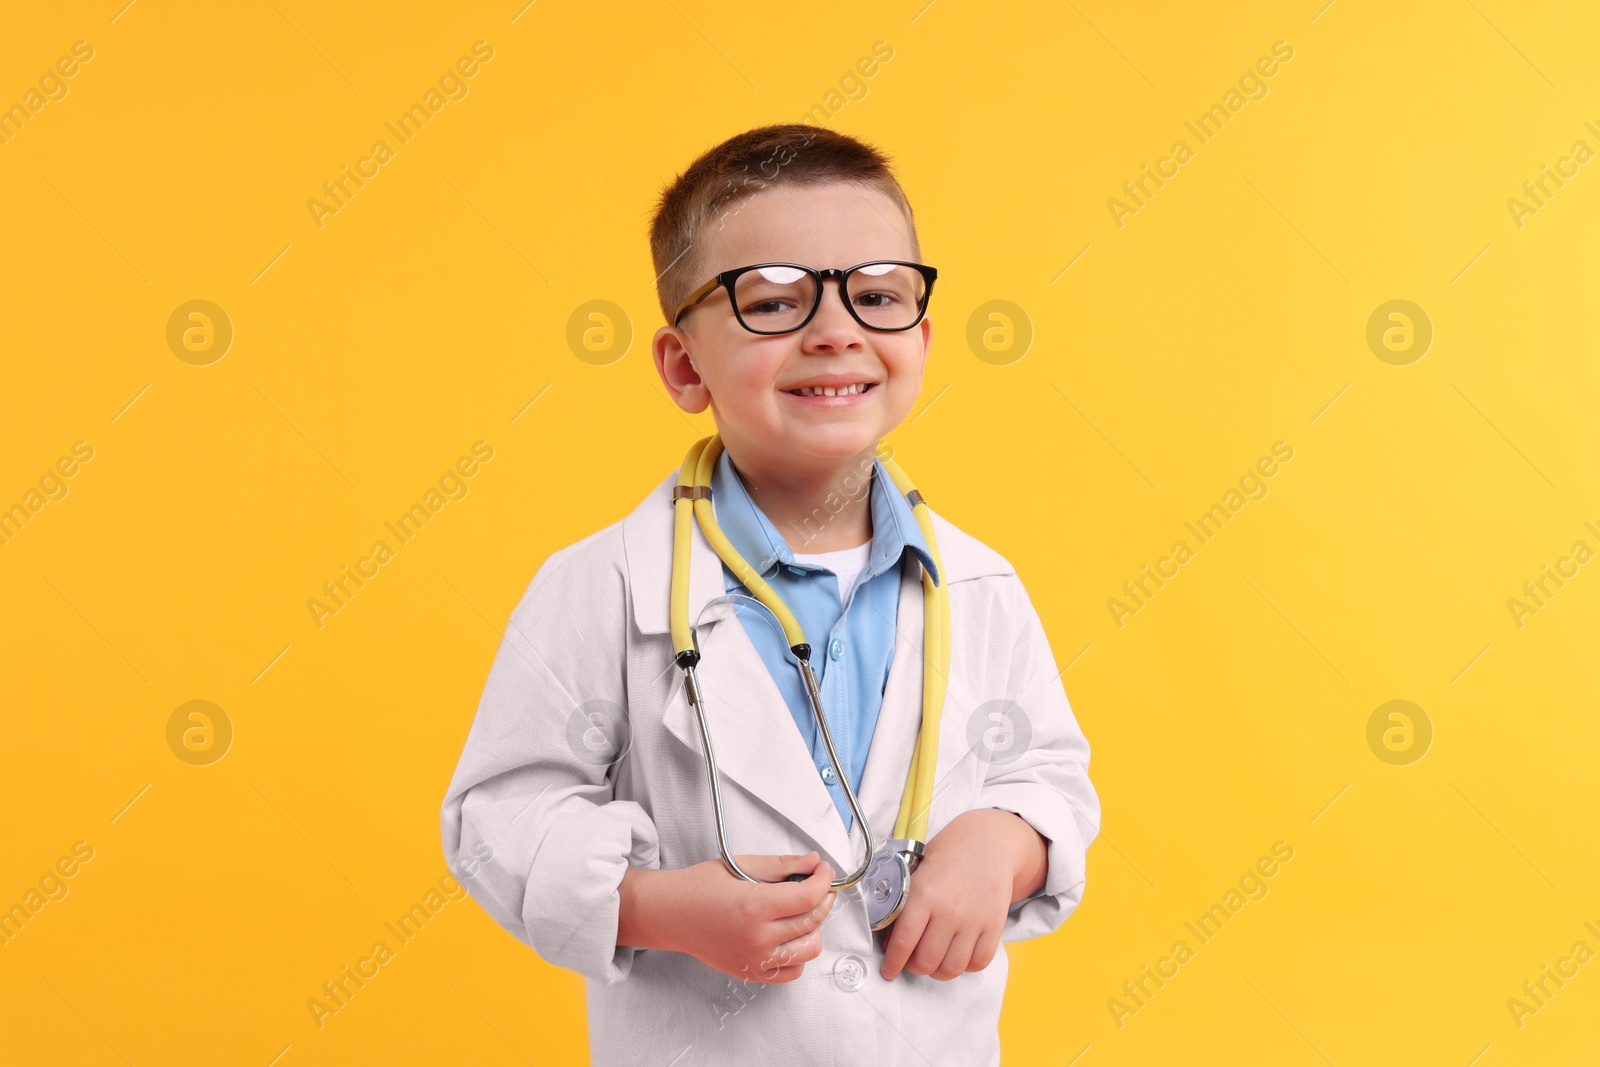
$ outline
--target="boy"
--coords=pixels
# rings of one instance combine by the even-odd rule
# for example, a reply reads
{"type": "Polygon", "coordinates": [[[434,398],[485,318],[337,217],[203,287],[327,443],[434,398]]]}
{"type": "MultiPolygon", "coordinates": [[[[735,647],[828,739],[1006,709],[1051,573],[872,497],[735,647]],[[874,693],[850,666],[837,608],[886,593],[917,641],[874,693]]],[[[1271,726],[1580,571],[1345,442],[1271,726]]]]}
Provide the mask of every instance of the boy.
{"type": "Polygon", "coordinates": [[[1086,848],[1099,829],[1099,800],[1087,776],[1089,749],[1069,707],[1043,629],[1015,572],[1000,556],[934,514],[931,546],[875,455],[880,441],[907,416],[919,392],[933,326],[925,313],[935,272],[923,266],[910,205],[880,152],[840,133],[796,124],[750,130],[706,152],[661,195],[651,232],[664,325],[653,338],[654,365],[668,394],[686,412],[712,410],[724,448],[709,490],[717,523],[739,554],[771,585],[807,633],[831,736],[876,843],[890,837],[922,715],[923,572],[948,591],[951,651],[925,851],[898,919],[879,936],[870,931],[862,885],[833,891],[829,883],[859,867],[863,843],[780,630],[734,576],[695,527],[687,586],[730,852],[757,883],[735,878],[721,859],[700,736],[676,665],[669,621],[675,473],[625,519],[549,557],[513,613],[442,810],[446,858],[485,909],[547,961],[586,974],[591,1054],[596,1064],[946,1064],[982,1067],[999,1063],[998,1022],[1008,965],[1002,943],[1052,932],[1082,900],[1086,848]]]}

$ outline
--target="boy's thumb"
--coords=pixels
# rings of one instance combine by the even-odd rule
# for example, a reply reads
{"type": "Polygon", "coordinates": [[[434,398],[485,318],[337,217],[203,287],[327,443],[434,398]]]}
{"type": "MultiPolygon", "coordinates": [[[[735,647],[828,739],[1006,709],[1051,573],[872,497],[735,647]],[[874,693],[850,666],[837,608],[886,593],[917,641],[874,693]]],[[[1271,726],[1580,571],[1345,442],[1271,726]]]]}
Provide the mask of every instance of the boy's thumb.
{"type": "Polygon", "coordinates": [[[820,868],[828,866],[831,880],[831,866],[821,859],[819,854],[814,851],[802,857],[793,857],[793,872],[786,875],[785,880],[789,882],[805,882],[815,875],[820,868]]]}
{"type": "Polygon", "coordinates": [[[753,877],[766,882],[804,881],[821,861],[819,854],[814,851],[805,855],[742,855],[737,857],[741,867],[753,877]]]}
{"type": "Polygon", "coordinates": [[[803,882],[807,880],[820,862],[820,855],[814,851],[802,856],[784,856],[784,867],[787,872],[785,880],[789,882],[803,882]]]}
{"type": "Polygon", "coordinates": [[[754,876],[768,882],[805,882],[821,862],[819,853],[814,850],[804,855],[778,855],[753,857],[754,863],[742,864],[754,876]]]}

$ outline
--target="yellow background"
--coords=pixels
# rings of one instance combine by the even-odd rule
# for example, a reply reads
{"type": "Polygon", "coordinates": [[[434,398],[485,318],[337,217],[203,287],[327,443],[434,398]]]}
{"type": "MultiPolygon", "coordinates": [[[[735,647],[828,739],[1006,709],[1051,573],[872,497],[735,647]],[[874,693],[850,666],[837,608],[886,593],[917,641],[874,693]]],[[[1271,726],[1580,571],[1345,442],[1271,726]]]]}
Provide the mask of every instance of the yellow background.
{"type": "Polygon", "coordinates": [[[366,6],[279,0],[225,4],[13,4],[0,43],[0,103],[17,102],[78,39],[96,54],[0,153],[0,278],[4,307],[0,505],[15,503],[80,439],[96,454],[0,553],[5,727],[0,905],[16,903],[80,839],[96,854],[0,953],[8,1061],[33,1063],[579,1063],[586,1047],[582,979],[546,965],[469,902],[452,903],[320,1031],[305,1004],[444,875],[438,811],[507,616],[546,554],[624,515],[711,423],[679,414],[656,388],[646,343],[659,322],[644,231],[654,195],[701,150],[742,128],[802,117],[881,39],[895,54],[827,124],[881,144],[898,162],[937,283],[934,344],[919,414],[890,440],[937,509],[1014,561],[1043,617],[1092,756],[1104,813],[1082,906],[1054,936],[1016,945],[1002,1032],[1007,1064],[1552,1064],[1593,1049],[1600,965],[1592,961],[1519,1029],[1505,1003],[1600,923],[1595,703],[1600,564],[1590,563],[1519,629],[1505,603],[1600,523],[1594,306],[1600,163],[1591,162],[1519,229],[1505,203],[1600,121],[1593,6],[1473,2],[1181,5],[932,3],[757,5],[688,0],[366,6]],[[1105,605],[1279,439],[1296,450],[1269,486],[1121,629],[1105,605]],[[496,457],[321,630],[305,604],[480,439],[496,457]],[[320,230],[305,205],[479,39],[495,57],[320,230]],[[1137,1014],[1116,1023],[1107,1005],[1280,839],[1295,858],[1137,1014]],[[236,333],[224,359],[193,367],[167,347],[168,316],[195,298],[223,307],[236,333]],[[1409,366],[1380,362],[1364,339],[1373,309],[1397,298],[1425,308],[1436,337],[1409,366]],[[219,763],[189,766],[166,743],[173,709],[196,698],[222,707],[236,735],[219,763]],[[580,361],[565,341],[573,309],[601,298],[626,309],[635,340],[610,366],[580,361]],[[1367,747],[1367,719],[1391,698],[1422,707],[1435,735],[1422,760],[1395,767],[1367,747]],[[991,299],[1017,304],[1035,330],[1030,350],[1005,366],[980,360],[966,342],[968,318],[991,299]],[[1209,145],[1184,130],[1280,39],[1295,53],[1209,145]],[[1119,229],[1105,202],[1182,137],[1196,157],[1119,229]]]}

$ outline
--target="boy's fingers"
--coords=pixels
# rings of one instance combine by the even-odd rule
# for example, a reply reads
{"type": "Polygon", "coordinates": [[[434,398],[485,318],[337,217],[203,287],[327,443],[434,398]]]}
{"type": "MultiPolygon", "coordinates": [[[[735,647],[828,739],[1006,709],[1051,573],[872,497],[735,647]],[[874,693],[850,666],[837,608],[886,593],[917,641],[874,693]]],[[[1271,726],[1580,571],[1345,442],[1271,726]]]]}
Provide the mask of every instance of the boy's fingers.
{"type": "Polygon", "coordinates": [[[820,933],[812,933],[776,944],[752,969],[757,980],[770,982],[780,980],[775,976],[790,972],[797,974],[804,964],[820,954],[822,946],[820,933]]]}
{"type": "Polygon", "coordinates": [[[938,980],[948,981],[957,977],[971,969],[969,965],[973,955],[973,950],[978,937],[976,932],[962,930],[956,932],[945,951],[943,960],[932,974],[938,980]]]}
{"type": "Polygon", "coordinates": [[[791,982],[803,975],[803,965],[796,964],[786,966],[755,976],[753,980],[767,984],[778,984],[791,982]]]}
{"type": "MultiPolygon", "coordinates": [[[[830,913],[836,894],[825,891],[821,900],[805,910],[795,914],[778,916],[773,921],[785,938],[796,938],[819,928],[824,922],[830,913]]],[[[831,875],[824,874],[824,884],[831,879],[831,875]]]]}
{"type": "Polygon", "coordinates": [[[923,931],[905,969],[910,973],[929,976],[933,975],[943,966],[952,947],[956,931],[947,920],[941,921],[937,916],[930,919],[923,931]]]}
{"type": "Polygon", "coordinates": [[[879,972],[884,979],[892,980],[900,974],[911,955],[918,945],[929,922],[929,915],[920,909],[912,909],[908,907],[895,921],[885,942],[885,958],[879,972]]]}
{"type": "Polygon", "coordinates": [[[769,965],[801,965],[816,958],[822,951],[823,943],[820,931],[813,930],[783,943],[774,951],[769,965]]]}
{"type": "Polygon", "coordinates": [[[800,882],[778,882],[763,890],[768,906],[768,918],[773,920],[802,917],[816,908],[829,894],[834,873],[832,866],[824,861],[817,863],[805,880],[800,882]]]}
{"type": "Polygon", "coordinates": [[[1002,926],[995,926],[985,931],[977,940],[967,967],[968,971],[981,971],[989,966],[997,952],[1000,941],[1002,926]]]}

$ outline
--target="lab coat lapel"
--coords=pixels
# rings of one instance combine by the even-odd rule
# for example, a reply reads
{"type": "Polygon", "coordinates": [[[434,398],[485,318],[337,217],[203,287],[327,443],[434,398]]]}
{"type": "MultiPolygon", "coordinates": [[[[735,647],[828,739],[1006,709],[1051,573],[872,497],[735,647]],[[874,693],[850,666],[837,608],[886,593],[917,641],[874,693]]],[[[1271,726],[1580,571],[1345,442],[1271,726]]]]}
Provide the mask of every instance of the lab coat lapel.
{"type": "MultiPolygon", "coordinates": [[[[893,832],[923,715],[923,669],[924,605],[921,568],[908,562],[902,568],[895,651],[864,774],[860,800],[873,828],[875,845],[884,842],[893,832]]],[[[940,717],[937,759],[929,820],[930,836],[939,823],[933,816],[964,804],[977,764],[967,738],[970,698],[964,691],[953,664],[960,651],[953,649],[952,668],[940,717]]],[[[946,580],[964,562],[958,545],[945,552],[946,580]]],[[[860,838],[852,828],[852,847],[859,850],[860,838]]]]}
{"type": "MultiPolygon", "coordinates": [[[[894,653],[857,800],[872,827],[875,846],[892,835],[922,715],[922,676],[923,600],[920,568],[907,562],[901,564],[894,653]]],[[[859,827],[851,827],[852,855],[860,855],[861,840],[859,827]]]]}
{"type": "MultiPolygon", "coordinates": [[[[692,545],[689,615],[702,656],[697,672],[719,774],[725,811],[742,802],[738,791],[727,788],[730,781],[765,804],[775,817],[798,828],[841,873],[854,869],[860,858],[851,860],[845,828],[784,699],[730,604],[717,605],[701,614],[707,603],[725,592],[720,561],[696,526],[692,545]]],[[[668,732],[704,760],[699,724],[685,694],[680,671],[673,667],[672,693],[662,716],[668,732]]],[[[730,828],[730,849],[736,854],[757,850],[739,841],[730,828]]]]}

